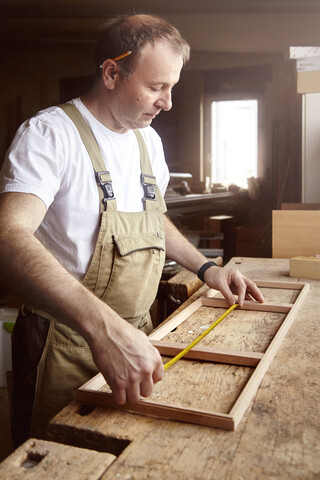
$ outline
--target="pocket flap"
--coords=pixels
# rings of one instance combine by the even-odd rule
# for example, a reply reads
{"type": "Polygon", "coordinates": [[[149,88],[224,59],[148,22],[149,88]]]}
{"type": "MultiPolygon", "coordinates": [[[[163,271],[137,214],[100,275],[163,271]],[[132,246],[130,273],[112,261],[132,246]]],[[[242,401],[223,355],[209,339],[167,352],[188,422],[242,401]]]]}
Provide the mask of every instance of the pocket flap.
{"type": "Polygon", "coordinates": [[[153,234],[144,234],[125,236],[120,236],[114,235],[113,237],[116,245],[121,256],[125,256],[130,254],[136,251],[148,249],[152,249],[165,250],[164,245],[164,234],[153,234]]]}

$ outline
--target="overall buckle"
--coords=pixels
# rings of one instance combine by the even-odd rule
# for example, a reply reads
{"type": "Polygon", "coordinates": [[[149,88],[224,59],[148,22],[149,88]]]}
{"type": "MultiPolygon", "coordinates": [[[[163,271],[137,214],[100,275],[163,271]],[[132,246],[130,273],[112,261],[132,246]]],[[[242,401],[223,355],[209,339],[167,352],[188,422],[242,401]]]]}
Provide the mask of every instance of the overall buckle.
{"type": "Polygon", "coordinates": [[[154,176],[143,174],[141,174],[141,182],[144,192],[144,199],[152,200],[155,201],[156,199],[156,184],[155,180],[156,180],[154,176]]]}
{"type": "Polygon", "coordinates": [[[99,172],[95,172],[96,181],[100,186],[103,192],[104,196],[102,202],[106,205],[107,201],[115,198],[110,175],[109,171],[103,171],[99,172]]]}

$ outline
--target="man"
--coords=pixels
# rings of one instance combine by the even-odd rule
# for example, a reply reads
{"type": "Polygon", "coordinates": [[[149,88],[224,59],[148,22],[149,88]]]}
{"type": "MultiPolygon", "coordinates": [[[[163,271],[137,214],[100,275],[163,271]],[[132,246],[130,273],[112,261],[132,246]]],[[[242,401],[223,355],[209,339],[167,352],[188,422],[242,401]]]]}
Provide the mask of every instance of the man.
{"type": "Polygon", "coordinates": [[[13,336],[14,410],[13,432],[17,445],[30,435],[43,436],[49,419],[71,400],[74,389],[99,370],[103,374],[119,404],[138,401],[141,396],[150,396],[154,386],[164,375],[160,354],[149,342],[146,335],[152,328],[148,311],[155,297],[164,262],[165,255],[194,272],[198,272],[210,287],[219,289],[231,305],[235,302],[233,292],[237,293],[240,306],[248,295],[262,303],[263,299],[255,284],[236,270],[225,270],[209,263],[178,231],[164,215],[165,209],[163,197],[169,179],[160,139],[150,125],[156,115],[171,108],[171,90],[178,81],[182,67],[189,57],[189,47],[174,27],[161,18],[147,15],[137,15],[110,20],[100,36],[96,56],[97,76],[92,89],[80,99],[75,99],[67,105],[46,109],[21,126],[7,155],[3,170],[0,201],[0,232],[2,284],[7,288],[8,277],[12,291],[19,295],[24,304],[16,323],[13,336]]]}

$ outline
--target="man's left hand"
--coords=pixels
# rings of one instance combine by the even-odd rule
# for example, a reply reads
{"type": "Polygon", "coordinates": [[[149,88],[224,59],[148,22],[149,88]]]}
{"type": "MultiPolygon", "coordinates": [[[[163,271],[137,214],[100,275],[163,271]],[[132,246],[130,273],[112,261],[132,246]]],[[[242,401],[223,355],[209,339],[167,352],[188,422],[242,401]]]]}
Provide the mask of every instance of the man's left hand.
{"type": "Polygon", "coordinates": [[[220,291],[226,299],[230,306],[237,302],[241,308],[243,305],[244,300],[255,300],[261,303],[265,302],[263,296],[256,284],[241,273],[239,270],[231,268],[222,268],[214,266],[205,271],[204,278],[209,287],[220,291]],[[238,300],[236,301],[234,294],[238,296],[238,300]]]}

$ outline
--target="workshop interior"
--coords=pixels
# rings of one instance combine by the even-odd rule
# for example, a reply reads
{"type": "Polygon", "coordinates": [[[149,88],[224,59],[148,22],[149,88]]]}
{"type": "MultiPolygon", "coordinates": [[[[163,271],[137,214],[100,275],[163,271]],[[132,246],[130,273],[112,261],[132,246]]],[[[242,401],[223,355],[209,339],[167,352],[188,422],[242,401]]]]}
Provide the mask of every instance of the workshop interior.
{"type": "Polygon", "coordinates": [[[259,285],[266,301],[260,305],[246,297],[243,308],[233,310],[219,322],[229,306],[215,290],[210,291],[197,275],[166,258],[156,298],[150,310],[154,331],[148,335],[166,362],[184,349],[188,350],[164,373],[168,378],[149,399],[118,409],[101,375],[75,392],[75,399],[51,421],[47,439],[30,439],[15,451],[11,439],[10,424],[11,392],[11,337],[20,302],[5,289],[0,291],[0,479],[36,478],[149,479],[320,479],[320,363],[319,359],[320,231],[320,2],[316,0],[134,0],[0,0],[0,47],[1,69],[0,147],[1,164],[19,126],[38,111],[85,94],[96,75],[93,60],[96,39],[102,19],[114,14],[149,13],[159,15],[177,27],[192,49],[190,57],[172,91],[172,110],[159,114],[151,124],[161,138],[171,179],[164,198],[169,219],[196,248],[222,268],[238,268],[259,285]],[[212,322],[219,320],[213,331],[207,332],[212,322]],[[191,343],[206,332],[196,345],[191,343]]]}

